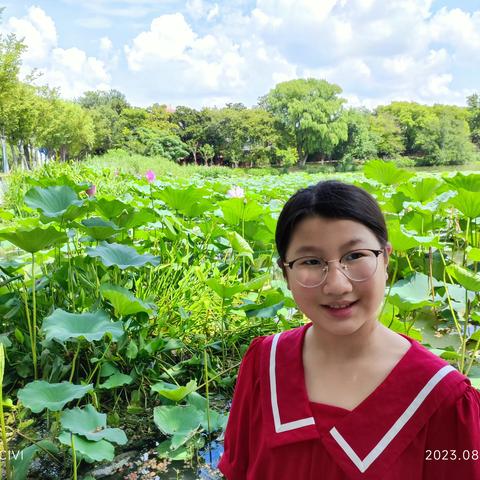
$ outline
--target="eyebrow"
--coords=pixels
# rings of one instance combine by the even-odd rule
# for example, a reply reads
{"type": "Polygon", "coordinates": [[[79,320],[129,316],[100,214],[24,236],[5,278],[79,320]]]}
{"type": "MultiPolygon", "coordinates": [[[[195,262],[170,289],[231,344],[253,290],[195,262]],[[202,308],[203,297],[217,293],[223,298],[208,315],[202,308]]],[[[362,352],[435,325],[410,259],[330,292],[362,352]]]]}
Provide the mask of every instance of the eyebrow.
{"type": "MultiPolygon", "coordinates": [[[[322,254],[323,250],[322,249],[315,246],[304,245],[296,250],[295,251],[296,255],[312,253],[318,253],[322,254]]],[[[346,248],[353,247],[364,242],[364,239],[359,238],[355,238],[348,241],[341,245],[340,244],[340,249],[343,249],[342,250],[346,248]]]]}

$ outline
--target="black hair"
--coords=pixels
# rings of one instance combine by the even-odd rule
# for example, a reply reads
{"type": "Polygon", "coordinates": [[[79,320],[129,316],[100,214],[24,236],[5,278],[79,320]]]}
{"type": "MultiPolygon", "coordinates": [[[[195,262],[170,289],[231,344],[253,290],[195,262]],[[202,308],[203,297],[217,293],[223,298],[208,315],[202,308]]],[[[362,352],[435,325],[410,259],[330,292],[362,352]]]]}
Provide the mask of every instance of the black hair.
{"type": "Polygon", "coordinates": [[[343,219],[356,221],[364,225],[372,231],[383,248],[388,241],[388,235],[384,217],[376,200],[367,192],[359,187],[334,180],[327,180],[299,190],[287,201],[282,210],[278,219],[275,236],[277,249],[281,262],[286,261],[286,253],[296,226],[300,221],[306,218],[318,216],[331,219],[343,219]]]}

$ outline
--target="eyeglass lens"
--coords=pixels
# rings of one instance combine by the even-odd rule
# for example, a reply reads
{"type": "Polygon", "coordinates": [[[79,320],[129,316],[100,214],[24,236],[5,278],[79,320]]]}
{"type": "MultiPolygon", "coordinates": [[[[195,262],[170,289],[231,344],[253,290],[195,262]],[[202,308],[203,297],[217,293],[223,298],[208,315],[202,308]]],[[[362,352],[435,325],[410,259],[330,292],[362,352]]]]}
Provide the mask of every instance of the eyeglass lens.
{"type": "Polygon", "coordinates": [[[329,268],[339,268],[345,276],[354,281],[361,281],[366,280],[372,276],[376,270],[378,262],[378,258],[375,253],[368,250],[357,250],[346,254],[339,260],[340,266],[334,266],[324,260],[317,257],[304,257],[300,259],[293,264],[292,273],[296,281],[300,284],[307,287],[312,287],[317,286],[324,282],[327,276],[329,268]]]}

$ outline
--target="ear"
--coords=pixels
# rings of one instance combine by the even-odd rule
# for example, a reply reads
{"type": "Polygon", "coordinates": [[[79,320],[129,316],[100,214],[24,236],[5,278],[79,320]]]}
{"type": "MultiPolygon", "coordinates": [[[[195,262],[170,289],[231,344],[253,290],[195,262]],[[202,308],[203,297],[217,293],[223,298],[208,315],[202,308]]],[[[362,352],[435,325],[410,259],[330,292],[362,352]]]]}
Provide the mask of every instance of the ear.
{"type": "Polygon", "coordinates": [[[286,267],[285,267],[281,258],[280,258],[278,259],[277,260],[277,264],[282,271],[283,277],[286,282],[287,286],[288,289],[291,290],[289,283],[289,281],[286,270],[286,267]]]}
{"type": "Polygon", "coordinates": [[[387,242],[384,248],[385,254],[385,266],[388,266],[390,256],[393,250],[393,248],[390,242],[387,242]]]}

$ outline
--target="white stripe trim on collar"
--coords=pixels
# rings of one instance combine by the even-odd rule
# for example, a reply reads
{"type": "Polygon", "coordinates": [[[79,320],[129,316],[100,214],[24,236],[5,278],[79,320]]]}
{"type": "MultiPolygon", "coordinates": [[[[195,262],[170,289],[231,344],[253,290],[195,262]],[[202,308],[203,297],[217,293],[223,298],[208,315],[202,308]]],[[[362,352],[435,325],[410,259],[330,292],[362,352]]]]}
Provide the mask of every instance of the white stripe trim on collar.
{"type": "Polygon", "coordinates": [[[449,373],[456,370],[450,365],[446,365],[439,370],[425,385],[402,414],[377,444],[362,461],[353,449],[334,426],[329,432],[350,459],[363,474],[371,465],[387,447],[401,430],[422,404],[426,398],[437,384],[449,373]]]}
{"type": "Polygon", "coordinates": [[[281,333],[274,334],[270,354],[269,374],[270,380],[270,385],[271,401],[275,430],[278,433],[284,432],[315,424],[315,421],[313,417],[309,417],[281,424],[278,403],[276,379],[276,354],[277,344],[281,333]]]}

